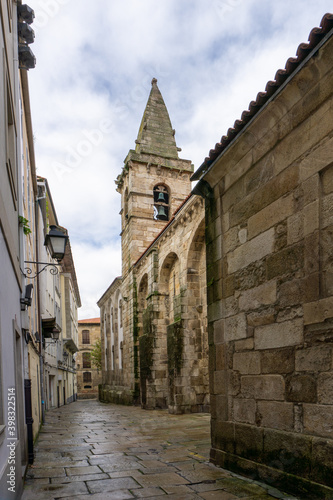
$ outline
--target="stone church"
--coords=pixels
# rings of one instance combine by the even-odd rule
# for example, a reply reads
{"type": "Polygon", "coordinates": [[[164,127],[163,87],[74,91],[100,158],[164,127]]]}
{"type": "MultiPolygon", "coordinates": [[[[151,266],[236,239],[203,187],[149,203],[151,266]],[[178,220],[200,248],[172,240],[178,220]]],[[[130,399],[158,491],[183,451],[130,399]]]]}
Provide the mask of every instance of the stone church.
{"type": "Polygon", "coordinates": [[[203,199],[191,193],[191,178],[193,167],[191,161],[180,159],[173,128],[163,98],[157,85],[157,80],[153,78],[151,90],[135,143],[135,150],[130,150],[124,162],[124,166],[116,181],[117,189],[121,196],[121,208],[122,276],[115,279],[98,302],[101,313],[103,383],[100,390],[100,400],[125,404],[141,404],[143,408],[168,408],[171,413],[209,411],[208,345],[207,328],[206,267],[204,205],[203,199]]]}

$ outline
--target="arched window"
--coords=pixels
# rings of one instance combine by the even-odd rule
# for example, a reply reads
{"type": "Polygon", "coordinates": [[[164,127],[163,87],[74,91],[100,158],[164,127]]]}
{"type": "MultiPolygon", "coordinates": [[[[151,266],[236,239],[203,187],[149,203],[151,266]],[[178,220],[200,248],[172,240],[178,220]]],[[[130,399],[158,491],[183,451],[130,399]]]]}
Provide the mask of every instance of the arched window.
{"type": "Polygon", "coordinates": [[[154,219],[156,220],[169,221],[169,193],[167,188],[163,185],[158,185],[153,188],[154,202],[154,219]]]}

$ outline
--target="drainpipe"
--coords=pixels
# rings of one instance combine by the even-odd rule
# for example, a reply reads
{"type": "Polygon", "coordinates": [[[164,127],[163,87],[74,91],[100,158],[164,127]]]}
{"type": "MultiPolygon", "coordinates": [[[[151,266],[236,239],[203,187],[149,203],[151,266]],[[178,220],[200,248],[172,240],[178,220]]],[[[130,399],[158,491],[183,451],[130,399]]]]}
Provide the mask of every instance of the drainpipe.
{"type": "MultiPolygon", "coordinates": [[[[44,390],[44,370],[43,347],[43,335],[42,322],[40,308],[40,289],[39,274],[36,278],[37,282],[37,289],[38,315],[38,319],[40,338],[39,348],[40,370],[40,379],[41,401],[42,423],[43,425],[45,422],[45,413],[44,390]]],[[[36,255],[36,261],[39,262],[39,255],[38,238],[39,226],[38,222],[39,218],[39,203],[37,199],[36,203],[35,218],[35,229],[36,237],[35,235],[36,255]]]]}
{"type": "Polygon", "coordinates": [[[28,463],[33,465],[34,459],[34,452],[33,433],[33,429],[32,425],[33,423],[32,410],[31,387],[31,379],[24,379],[25,402],[25,406],[26,420],[27,427],[28,449],[28,463]]]}

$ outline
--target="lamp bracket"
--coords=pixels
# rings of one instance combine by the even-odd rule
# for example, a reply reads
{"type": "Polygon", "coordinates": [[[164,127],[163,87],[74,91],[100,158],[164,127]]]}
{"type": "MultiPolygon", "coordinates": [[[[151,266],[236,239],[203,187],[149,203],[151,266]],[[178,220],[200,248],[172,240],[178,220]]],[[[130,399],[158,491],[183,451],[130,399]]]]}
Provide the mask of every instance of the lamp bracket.
{"type": "Polygon", "coordinates": [[[52,275],[56,275],[59,273],[59,269],[55,266],[59,266],[62,264],[58,263],[49,263],[34,261],[24,261],[25,264],[34,264],[41,265],[45,266],[34,275],[32,276],[33,271],[31,267],[27,266],[25,266],[24,271],[26,272],[21,271],[24,277],[27,278],[34,279],[42,272],[47,268],[50,267],[50,272],[52,275]]]}

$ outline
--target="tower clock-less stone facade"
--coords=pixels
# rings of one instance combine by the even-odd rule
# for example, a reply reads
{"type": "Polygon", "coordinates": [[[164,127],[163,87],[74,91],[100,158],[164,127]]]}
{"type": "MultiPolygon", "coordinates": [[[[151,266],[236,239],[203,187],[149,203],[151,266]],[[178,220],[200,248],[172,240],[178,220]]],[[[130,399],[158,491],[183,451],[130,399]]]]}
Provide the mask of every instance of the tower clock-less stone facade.
{"type": "Polygon", "coordinates": [[[103,386],[100,394],[101,400],[125,403],[141,403],[144,408],[168,408],[173,412],[205,411],[208,407],[208,374],[205,281],[204,210],[201,198],[190,194],[191,188],[190,178],[194,169],[191,161],[180,159],[170,118],[157,84],[157,79],[152,79],[152,86],[137,138],[135,150],[130,150],[125,160],[123,169],[116,181],[118,191],[121,195],[122,247],[122,277],[116,278],[98,302],[101,312],[101,327],[103,351],[103,386]]]}
{"type": "Polygon", "coordinates": [[[150,94],[140,127],[135,150],[130,150],[125,160],[125,165],[121,174],[116,181],[118,191],[121,195],[122,241],[122,268],[123,278],[127,275],[131,267],[164,227],[169,217],[179,206],[189,194],[191,189],[190,177],[193,171],[193,167],[190,161],[179,159],[175,138],[175,132],[172,128],[168,112],[157,84],[157,80],[153,79],[150,94]],[[158,213],[162,206],[167,216],[162,216],[158,213]],[[159,193],[163,194],[160,199],[165,201],[158,202],[159,193]]]}

